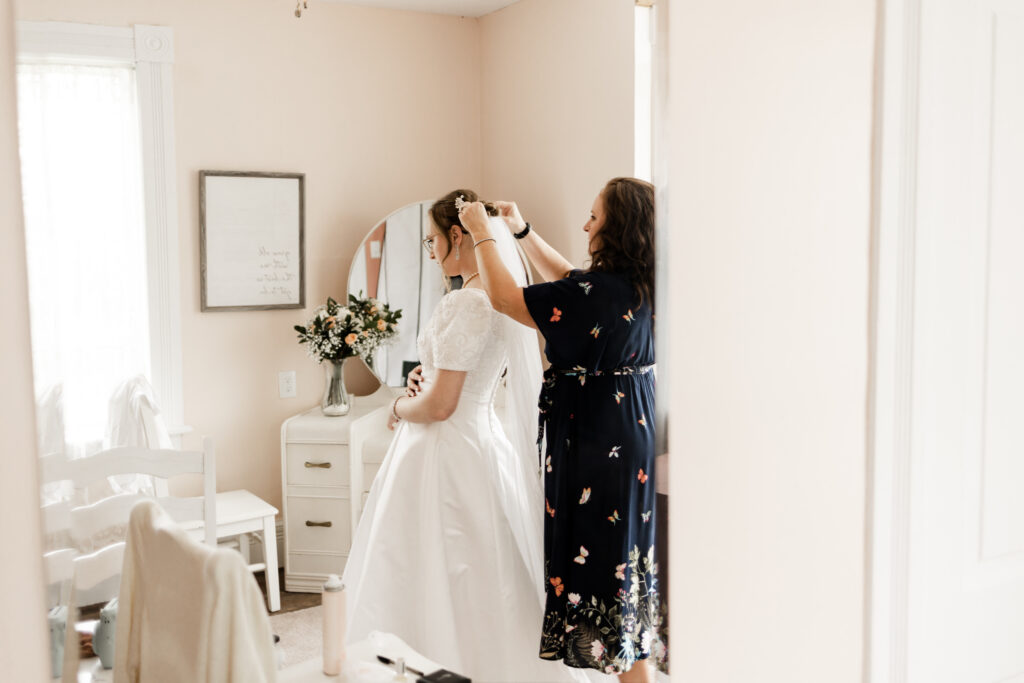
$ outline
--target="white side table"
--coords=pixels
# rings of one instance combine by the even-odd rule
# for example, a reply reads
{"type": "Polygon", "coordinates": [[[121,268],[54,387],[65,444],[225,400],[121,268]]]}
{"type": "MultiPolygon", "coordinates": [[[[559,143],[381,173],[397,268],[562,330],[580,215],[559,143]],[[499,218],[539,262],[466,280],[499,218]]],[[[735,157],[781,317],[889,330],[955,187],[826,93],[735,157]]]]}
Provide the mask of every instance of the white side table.
{"type": "Polygon", "coordinates": [[[284,546],[285,590],[293,592],[319,592],[329,573],[342,574],[352,540],[351,523],[351,499],[349,447],[351,422],[387,403],[393,394],[389,387],[381,387],[375,394],[352,398],[350,414],[340,417],[324,417],[318,406],[285,420],[281,429],[282,500],[284,528],[284,546]]]}

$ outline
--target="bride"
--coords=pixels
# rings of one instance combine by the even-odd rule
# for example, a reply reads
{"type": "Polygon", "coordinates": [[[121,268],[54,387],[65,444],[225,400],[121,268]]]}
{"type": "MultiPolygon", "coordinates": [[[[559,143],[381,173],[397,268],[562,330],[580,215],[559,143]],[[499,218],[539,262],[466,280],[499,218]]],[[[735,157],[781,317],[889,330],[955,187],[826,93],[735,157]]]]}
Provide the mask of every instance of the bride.
{"type": "MultiPolygon", "coordinates": [[[[478,280],[474,244],[457,217],[462,201],[477,201],[477,193],[463,189],[448,193],[431,207],[432,232],[423,244],[447,277],[462,276],[463,286],[443,297],[417,344],[423,372],[413,374],[408,394],[394,400],[390,426],[398,431],[371,489],[345,568],[344,582],[349,592],[347,639],[355,643],[375,629],[396,634],[423,655],[479,682],[571,681],[576,672],[538,657],[543,615],[543,502],[535,442],[537,421],[535,395],[542,378],[537,338],[531,330],[494,311],[478,280]],[[506,382],[506,433],[495,412],[494,397],[502,381],[506,382]]],[[[494,230],[505,262],[525,286],[525,269],[506,229],[494,230]]]]}

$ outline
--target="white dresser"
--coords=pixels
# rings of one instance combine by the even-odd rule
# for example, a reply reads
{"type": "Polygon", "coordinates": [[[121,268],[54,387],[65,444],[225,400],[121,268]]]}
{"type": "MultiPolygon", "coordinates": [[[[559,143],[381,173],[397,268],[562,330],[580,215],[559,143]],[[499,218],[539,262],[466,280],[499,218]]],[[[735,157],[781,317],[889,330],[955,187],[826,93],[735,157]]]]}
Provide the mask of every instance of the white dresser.
{"type": "Polygon", "coordinates": [[[342,574],[352,540],[354,496],[356,511],[361,509],[363,484],[359,482],[356,492],[351,491],[350,432],[352,422],[389,403],[394,393],[385,386],[372,395],[352,398],[352,407],[348,415],[341,417],[324,417],[318,406],[284,421],[281,430],[282,454],[282,509],[284,525],[284,546],[285,590],[292,592],[319,592],[328,574],[342,574]]]}

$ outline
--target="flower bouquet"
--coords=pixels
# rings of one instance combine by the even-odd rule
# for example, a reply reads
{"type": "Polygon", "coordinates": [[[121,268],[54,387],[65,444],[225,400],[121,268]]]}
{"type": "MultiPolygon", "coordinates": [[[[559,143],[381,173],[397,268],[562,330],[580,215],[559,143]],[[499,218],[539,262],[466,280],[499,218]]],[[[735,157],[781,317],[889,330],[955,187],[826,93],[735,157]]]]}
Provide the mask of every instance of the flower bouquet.
{"type": "Polygon", "coordinates": [[[342,306],[332,298],[328,297],[326,304],[319,306],[305,326],[295,325],[299,343],[306,344],[308,355],[321,363],[329,361],[326,371],[327,384],[322,404],[324,415],[335,416],[347,414],[349,407],[347,393],[344,386],[343,360],[355,356],[363,358],[368,364],[372,363],[372,355],[379,347],[392,341],[397,335],[397,323],[402,314],[401,309],[393,311],[385,304],[376,299],[359,297],[349,294],[347,306],[342,306]]]}

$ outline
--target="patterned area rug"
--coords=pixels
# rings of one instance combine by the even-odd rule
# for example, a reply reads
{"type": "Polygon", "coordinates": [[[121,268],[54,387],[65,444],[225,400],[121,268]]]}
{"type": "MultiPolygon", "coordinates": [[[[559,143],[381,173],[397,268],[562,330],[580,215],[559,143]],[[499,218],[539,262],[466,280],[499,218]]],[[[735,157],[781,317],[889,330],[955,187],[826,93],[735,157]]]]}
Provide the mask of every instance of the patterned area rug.
{"type": "Polygon", "coordinates": [[[316,606],[300,610],[272,615],[270,619],[272,631],[282,639],[278,645],[283,653],[283,666],[290,666],[309,659],[321,656],[322,640],[322,606],[316,606]]]}

